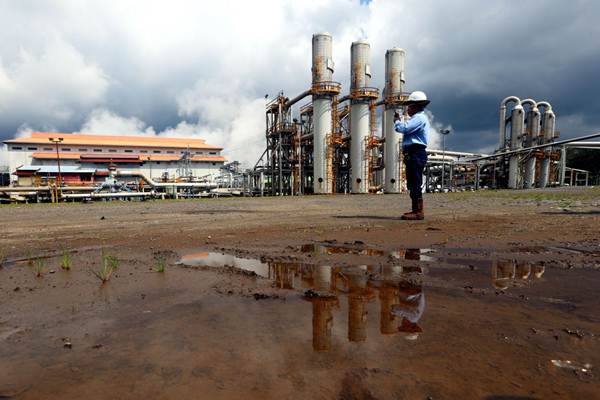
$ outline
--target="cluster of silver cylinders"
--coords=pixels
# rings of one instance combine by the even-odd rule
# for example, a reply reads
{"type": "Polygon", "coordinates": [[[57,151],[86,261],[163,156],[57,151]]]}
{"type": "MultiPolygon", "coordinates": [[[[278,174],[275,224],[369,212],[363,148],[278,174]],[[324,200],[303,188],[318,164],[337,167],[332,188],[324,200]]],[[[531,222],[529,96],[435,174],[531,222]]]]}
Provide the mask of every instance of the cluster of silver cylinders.
{"type": "MultiPolygon", "coordinates": [[[[351,43],[350,134],[351,193],[367,193],[369,189],[369,152],[368,141],[370,137],[373,115],[370,111],[370,104],[378,94],[377,89],[369,87],[371,78],[370,55],[370,46],[368,42],[362,40],[351,43]]],[[[333,80],[334,65],[332,55],[332,36],[327,33],[313,34],[312,45],[313,122],[313,159],[314,173],[313,180],[315,193],[332,193],[333,184],[332,179],[330,145],[327,135],[333,131],[332,93],[319,89],[333,80]]],[[[400,148],[401,136],[395,133],[393,115],[398,101],[388,100],[403,92],[405,51],[396,47],[385,52],[385,80],[383,126],[385,140],[384,155],[385,191],[391,193],[399,193],[401,189],[401,152],[400,148]]]]}
{"type": "MultiPolygon", "coordinates": [[[[499,150],[518,150],[536,145],[548,143],[553,140],[555,128],[555,115],[550,104],[544,101],[538,102],[531,99],[522,100],[514,96],[508,96],[500,104],[499,150]],[[507,119],[507,106],[514,103],[509,119],[507,119]],[[507,123],[510,123],[510,135],[508,141],[506,137],[507,123]]],[[[521,156],[517,153],[510,156],[509,161],[508,187],[513,189],[520,188],[544,187],[548,185],[550,166],[550,159],[549,154],[540,159],[539,173],[536,177],[536,157],[529,157],[524,167],[524,173],[520,175],[519,161],[521,156]]]]}

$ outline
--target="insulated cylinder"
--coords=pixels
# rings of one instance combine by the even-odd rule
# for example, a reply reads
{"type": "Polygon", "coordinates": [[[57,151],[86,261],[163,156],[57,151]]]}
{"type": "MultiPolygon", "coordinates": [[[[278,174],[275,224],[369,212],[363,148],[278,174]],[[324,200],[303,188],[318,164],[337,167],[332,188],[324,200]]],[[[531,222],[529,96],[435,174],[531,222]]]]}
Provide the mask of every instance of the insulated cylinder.
{"type": "Polygon", "coordinates": [[[368,193],[369,185],[369,165],[367,143],[370,132],[370,123],[369,98],[362,96],[360,90],[369,86],[371,76],[369,63],[370,45],[365,41],[357,41],[352,43],[351,48],[351,96],[352,94],[350,121],[350,133],[351,137],[350,152],[351,174],[351,193],[368,193]]]}
{"type": "MultiPolygon", "coordinates": [[[[384,148],[384,187],[385,193],[400,193],[402,188],[401,181],[402,157],[401,147],[402,139],[402,134],[395,132],[394,127],[394,115],[396,104],[386,102],[383,117],[383,125],[384,131],[383,135],[385,139],[384,148]]],[[[405,80],[404,75],[405,50],[397,48],[387,50],[385,58],[385,98],[403,93],[405,80]]]]}
{"type": "MultiPolygon", "coordinates": [[[[537,107],[534,106],[528,113],[527,120],[527,137],[526,146],[529,147],[534,146],[537,142],[540,131],[540,113],[537,107]]],[[[527,160],[525,168],[524,188],[532,188],[535,183],[536,159],[532,154],[528,160],[527,160]]]]}
{"type": "Polygon", "coordinates": [[[351,140],[350,152],[351,160],[351,179],[352,183],[351,190],[352,193],[368,193],[369,181],[369,173],[367,141],[369,137],[370,121],[369,104],[365,102],[360,102],[351,104],[350,124],[351,140]]]}
{"type": "Polygon", "coordinates": [[[332,103],[331,98],[313,96],[313,181],[314,193],[319,194],[325,194],[332,193],[331,177],[332,177],[330,157],[329,151],[328,134],[331,130],[332,124],[332,103]]]}
{"type": "MultiPolygon", "coordinates": [[[[327,194],[332,193],[332,170],[330,148],[330,143],[328,143],[328,136],[332,131],[332,96],[320,93],[317,90],[313,96],[313,181],[314,194],[327,194]]],[[[332,81],[333,68],[332,53],[332,38],[330,34],[326,33],[322,33],[313,35],[312,44],[312,70],[313,88],[319,83],[332,81]]]]}
{"type": "MultiPolygon", "coordinates": [[[[522,105],[518,105],[513,108],[511,115],[511,132],[510,149],[514,150],[522,148],[521,139],[523,133],[524,121],[524,113],[522,105]]],[[[514,154],[510,156],[509,163],[509,167],[508,188],[515,189],[518,187],[519,177],[519,154],[514,154]]]]}
{"type": "Polygon", "coordinates": [[[332,56],[332,36],[328,33],[321,33],[317,34],[314,34],[312,40],[312,82],[315,83],[332,81],[332,77],[334,70],[334,66],[332,56]]]}
{"type": "MultiPolygon", "coordinates": [[[[552,110],[546,110],[542,117],[542,122],[541,127],[543,134],[543,143],[549,143],[553,139],[555,127],[555,116],[552,110]]],[[[541,160],[540,171],[540,175],[538,181],[538,186],[543,188],[547,186],[549,182],[550,162],[550,148],[545,151],[545,157],[541,160]]]]}
{"type": "Polygon", "coordinates": [[[368,87],[370,82],[371,76],[369,61],[370,53],[370,46],[368,42],[362,40],[351,43],[351,89],[358,89],[368,87]]]}
{"type": "Polygon", "coordinates": [[[404,73],[405,57],[405,50],[398,48],[393,48],[386,51],[385,60],[385,92],[387,96],[398,94],[403,92],[403,88],[405,81],[404,73]]]}

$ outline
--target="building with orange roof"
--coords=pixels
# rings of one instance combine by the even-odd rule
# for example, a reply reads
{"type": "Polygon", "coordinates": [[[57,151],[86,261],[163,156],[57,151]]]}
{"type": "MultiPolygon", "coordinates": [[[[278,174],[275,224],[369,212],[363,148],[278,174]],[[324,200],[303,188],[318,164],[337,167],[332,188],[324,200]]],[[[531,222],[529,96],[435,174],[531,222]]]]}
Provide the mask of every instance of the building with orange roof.
{"type": "MultiPolygon", "coordinates": [[[[98,171],[97,176],[104,176],[110,164],[122,171],[141,172],[155,180],[171,180],[194,177],[212,177],[217,176],[226,159],[221,155],[222,148],[208,144],[201,138],[175,138],[156,136],[129,135],[125,136],[45,132],[33,132],[28,136],[3,141],[7,148],[9,172],[13,175],[12,182],[19,181],[19,177],[35,175],[38,171],[42,171],[49,176],[58,164],[71,174],[77,175],[77,171],[98,171]]],[[[89,180],[94,181],[94,176],[80,175],[80,180],[85,181],[89,180]]]]}

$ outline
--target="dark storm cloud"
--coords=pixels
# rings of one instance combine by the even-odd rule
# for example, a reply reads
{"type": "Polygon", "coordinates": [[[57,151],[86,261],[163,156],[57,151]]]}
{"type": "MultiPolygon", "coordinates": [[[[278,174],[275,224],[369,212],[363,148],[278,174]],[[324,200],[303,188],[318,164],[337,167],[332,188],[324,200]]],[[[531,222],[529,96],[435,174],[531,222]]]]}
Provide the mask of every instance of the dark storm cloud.
{"type": "Polygon", "coordinates": [[[310,78],[310,41],[313,32],[328,31],[334,36],[335,79],[348,86],[350,42],[365,36],[371,44],[373,84],[382,87],[384,50],[396,46],[406,48],[407,90],[425,90],[432,100],[431,109],[438,123],[452,125],[454,132],[446,143],[458,150],[492,149],[496,144],[499,100],[509,95],[551,101],[557,115],[557,127],[563,137],[585,134],[600,127],[597,71],[600,65],[599,25],[600,3],[593,1],[529,1],[525,2],[487,1],[352,1],[286,2],[270,1],[197,4],[156,1],[41,2],[35,1],[0,2],[0,138],[5,139],[21,127],[75,131],[85,128],[96,131],[193,134],[229,148],[233,157],[251,160],[259,156],[263,145],[263,94],[275,95],[281,89],[290,97],[309,87],[310,78]]]}

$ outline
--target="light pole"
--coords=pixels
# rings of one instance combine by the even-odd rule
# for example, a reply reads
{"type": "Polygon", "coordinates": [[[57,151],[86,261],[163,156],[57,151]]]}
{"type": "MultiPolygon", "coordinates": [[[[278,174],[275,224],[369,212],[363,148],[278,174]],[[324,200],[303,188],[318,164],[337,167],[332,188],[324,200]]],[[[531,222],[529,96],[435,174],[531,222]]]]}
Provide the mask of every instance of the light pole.
{"type": "Polygon", "coordinates": [[[444,192],[444,188],[445,184],[444,180],[445,176],[445,137],[450,133],[450,129],[440,129],[438,133],[442,134],[443,144],[442,168],[442,174],[441,191],[444,192]]]}
{"type": "Polygon", "coordinates": [[[50,136],[49,141],[55,144],[56,148],[57,159],[58,173],[58,187],[60,192],[61,198],[62,196],[62,180],[60,164],[59,145],[59,144],[65,139],[61,137],[55,138],[51,137],[50,136]]]}

